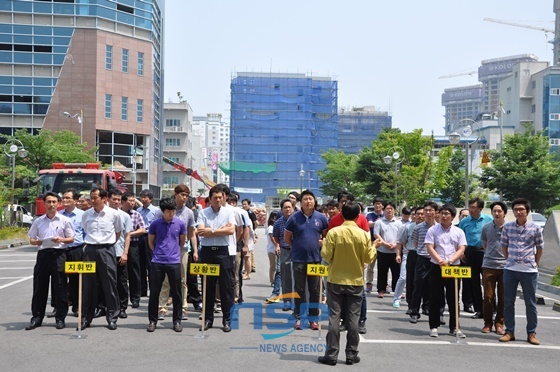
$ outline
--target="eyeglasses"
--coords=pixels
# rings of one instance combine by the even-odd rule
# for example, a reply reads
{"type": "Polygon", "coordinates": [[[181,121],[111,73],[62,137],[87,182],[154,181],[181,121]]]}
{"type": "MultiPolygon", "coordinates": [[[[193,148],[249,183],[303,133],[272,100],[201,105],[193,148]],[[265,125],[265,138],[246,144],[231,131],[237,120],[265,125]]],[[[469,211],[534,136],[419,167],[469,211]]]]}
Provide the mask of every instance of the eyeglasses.
{"type": "Polygon", "coordinates": [[[514,208],[513,210],[514,212],[518,212],[518,213],[526,211],[526,208],[514,208]]]}
{"type": "Polygon", "coordinates": [[[452,214],[449,212],[440,212],[440,215],[443,216],[449,216],[452,214]]]}

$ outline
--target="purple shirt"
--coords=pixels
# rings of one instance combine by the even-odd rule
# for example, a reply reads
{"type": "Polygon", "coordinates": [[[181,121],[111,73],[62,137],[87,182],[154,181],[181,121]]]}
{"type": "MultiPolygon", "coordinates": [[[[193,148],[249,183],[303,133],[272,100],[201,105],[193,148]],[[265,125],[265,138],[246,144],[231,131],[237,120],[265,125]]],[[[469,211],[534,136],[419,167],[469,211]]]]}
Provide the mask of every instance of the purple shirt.
{"type": "MultiPolygon", "coordinates": [[[[467,243],[464,231],[457,227],[452,225],[449,228],[445,229],[438,223],[428,229],[424,243],[425,244],[433,244],[435,250],[440,257],[445,260],[450,260],[460,246],[466,246],[467,243]]],[[[459,258],[455,261],[449,263],[452,265],[459,265],[459,258]]],[[[431,262],[437,265],[438,264],[432,256],[431,258],[431,262]]]]}
{"type": "Polygon", "coordinates": [[[149,235],[155,235],[155,239],[152,262],[162,264],[181,264],[180,256],[181,248],[179,244],[179,239],[180,235],[186,235],[186,230],[185,223],[180,219],[176,217],[173,217],[172,221],[168,223],[162,217],[155,220],[150,224],[149,231],[149,235]]]}

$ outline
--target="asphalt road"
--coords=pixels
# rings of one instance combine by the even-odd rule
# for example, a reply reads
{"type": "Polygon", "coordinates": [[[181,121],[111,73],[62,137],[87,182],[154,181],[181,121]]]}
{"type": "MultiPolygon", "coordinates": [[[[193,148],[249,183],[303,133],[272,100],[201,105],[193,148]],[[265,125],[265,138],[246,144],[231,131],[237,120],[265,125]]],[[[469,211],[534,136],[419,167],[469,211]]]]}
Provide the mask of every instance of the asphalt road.
{"type": "MultiPolygon", "coordinates": [[[[251,308],[239,311],[239,328],[225,334],[218,327],[205,332],[206,338],[200,338],[198,314],[189,310],[189,320],[183,322],[183,333],[172,332],[170,318],[160,321],[155,333],[147,333],[147,298],[142,298],[140,309],[128,309],[128,319],[119,319],[117,331],[109,331],[103,318],[95,319],[91,327],[84,331],[85,338],[76,339],[77,318],[70,316],[66,319],[67,327],[62,330],[56,330],[53,319],[44,319],[43,326],[32,331],[23,330],[31,318],[32,274],[36,252],[35,248],[28,246],[0,250],[0,369],[26,371],[81,370],[85,371],[116,370],[152,371],[160,368],[168,371],[213,370],[257,371],[271,369],[282,371],[299,371],[318,370],[317,357],[324,353],[326,330],[321,331],[322,340],[316,340],[320,332],[307,329],[265,341],[266,335],[277,335],[286,331],[271,328],[286,322],[267,315],[264,300],[272,292],[268,280],[268,262],[263,228],[258,230],[261,238],[256,247],[257,259],[257,272],[252,274],[252,279],[244,283],[246,305],[251,308]]],[[[560,313],[552,310],[553,299],[546,293],[539,293],[545,297],[545,305],[539,305],[539,324],[537,332],[542,346],[532,346],[526,342],[524,308],[522,300],[516,301],[517,341],[506,344],[499,343],[497,334],[481,334],[482,321],[470,319],[469,314],[461,315],[461,329],[468,337],[458,345],[453,337],[447,335],[445,326],[440,327],[440,338],[430,338],[427,317],[423,316],[417,324],[410,324],[406,315],[406,303],[399,309],[393,309],[390,295],[382,299],[368,294],[368,307],[367,334],[362,337],[360,347],[361,363],[350,367],[344,365],[344,354],[339,355],[339,364],[336,368],[350,368],[354,370],[381,371],[404,370],[425,371],[532,370],[558,370],[558,357],[560,350],[560,313]]],[[[214,325],[221,325],[221,314],[217,314],[214,325]]],[[[278,311],[281,316],[288,314],[278,311]]],[[[325,329],[327,322],[321,323],[325,329]]]]}

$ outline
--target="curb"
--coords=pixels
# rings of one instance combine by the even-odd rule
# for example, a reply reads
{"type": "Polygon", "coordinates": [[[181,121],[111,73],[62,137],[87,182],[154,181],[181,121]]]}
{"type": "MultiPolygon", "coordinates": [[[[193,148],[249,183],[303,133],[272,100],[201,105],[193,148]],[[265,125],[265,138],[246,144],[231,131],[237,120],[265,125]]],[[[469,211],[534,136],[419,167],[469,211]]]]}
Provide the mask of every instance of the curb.
{"type": "Polygon", "coordinates": [[[540,290],[560,296],[560,287],[554,286],[540,282],[539,281],[537,286],[540,290]]]}
{"type": "Polygon", "coordinates": [[[4,242],[0,242],[0,249],[6,249],[23,245],[28,244],[28,241],[2,241],[4,242]]]}

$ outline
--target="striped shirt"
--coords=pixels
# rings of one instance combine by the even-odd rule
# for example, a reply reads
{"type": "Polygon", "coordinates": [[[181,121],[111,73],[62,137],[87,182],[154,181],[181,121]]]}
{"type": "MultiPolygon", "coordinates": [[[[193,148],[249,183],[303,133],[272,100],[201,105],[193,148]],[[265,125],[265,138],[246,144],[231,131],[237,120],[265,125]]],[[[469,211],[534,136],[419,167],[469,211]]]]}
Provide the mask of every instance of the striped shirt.
{"type": "Polygon", "coordinates": [[[432,225],[428,225],[426,222],[422,222],[422,223],[416,226],[412,234],[412,241],[417,244],[417,254],[426,258],[430,258],[424,243],[427,232],[432,225]]]}
{"type": "Polygon", "coordinates": [[[282,214],[282,217],[278,218],[275,222],[273,228],[273,237],[277,239],[280,243],[280,247],[282,248],[289,249],[291,248],[284,240],[285,225],[286,225],[287,220],[282,214]]]}
{"type": "MultiPolygon", "coordinates": [[[[141,229],[146,227],[145,226],[144,220],[140,214],[140,213],[133,209],[132,208],[129,212],[133,228],[133,232],[134,231],[141,229]]],[[[131,236],[130,240],[133,241],[138,241],[140,237],[136,236],[131,236]]]]}
{"type": "Polygon", "coordinates": [[[542,250],[544,246],[542,232],[540,227],[531,221],[527,221],[524,226],[519,226],[516,221],[506,223],[503,227],[501,238],[501,244],[503,248],[507,249],[508,255],[505,268],[513,271],[528,272],[539,272],[535,258],[536,250],[542,250]]]}
{"type": "Polygon", "coordinates": [[[404,225],[399,233],[398,243],[402,245],[402,254],[406,254],[410,251],[417,251],[412,240],[412,235],[414,231],[417,224],[415,223],[409,223],[404,225]]]}

